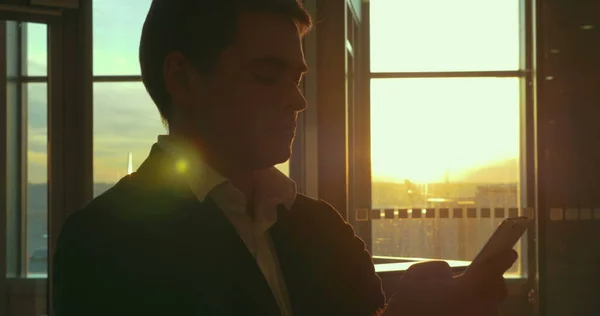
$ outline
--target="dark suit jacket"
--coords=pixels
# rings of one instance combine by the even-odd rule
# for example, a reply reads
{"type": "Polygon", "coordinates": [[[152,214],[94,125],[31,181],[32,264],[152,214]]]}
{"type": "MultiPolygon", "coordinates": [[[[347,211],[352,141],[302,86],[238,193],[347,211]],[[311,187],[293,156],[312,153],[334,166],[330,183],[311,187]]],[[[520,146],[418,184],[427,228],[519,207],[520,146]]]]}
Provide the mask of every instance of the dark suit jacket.
{"type": "MultiPolygon", "coordinates": [[[[67,220],[60,235],[54,262],[54,307],[57,316],[124,315],[279,315],[277,304],[260,270],[235,229],[214,202],[208,199],[200,203],[175,171],[173,162],[155,145],[150,155],[137,172],[122,179],[114,187],[95,199],[67,220]]],[[[312,315],[349,315],[366,316],[376,314],[385,304],[380,280],[375,273],[372,260],[364,245],[351,228],[330,205],[299,194],[291,210],[279,209],[277,222],[270,230],[289,294],[294,316],[312,315]]]]}

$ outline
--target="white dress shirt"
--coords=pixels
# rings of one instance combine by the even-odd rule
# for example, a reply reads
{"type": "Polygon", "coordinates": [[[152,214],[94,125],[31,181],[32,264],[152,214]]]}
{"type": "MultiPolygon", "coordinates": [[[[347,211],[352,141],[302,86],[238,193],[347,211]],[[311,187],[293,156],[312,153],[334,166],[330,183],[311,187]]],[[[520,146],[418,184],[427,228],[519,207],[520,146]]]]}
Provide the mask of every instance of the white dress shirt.
{"type": "Polygon", "coordinates": [[[279,306],[282,316],[292,316],[291,307],[285,283],[274,248],[268,230],[277,220],[277,205],[284,204],[289,210],[295,199],[297,190],[294,182],[274,167],[256,172],[256,184],[254,200],[254,219],[246,213],[246,197],[223,176],[203,162],[197,151],[183,141],[176,139],[172,136],[162,135],[158,137],[158,146],[175,159],[180,172],[184,173],[191,190],[201,203],[208,195],[216,203],[236,229],[239,235],[255,259],[258,266],[262,272],[279,306]]]}

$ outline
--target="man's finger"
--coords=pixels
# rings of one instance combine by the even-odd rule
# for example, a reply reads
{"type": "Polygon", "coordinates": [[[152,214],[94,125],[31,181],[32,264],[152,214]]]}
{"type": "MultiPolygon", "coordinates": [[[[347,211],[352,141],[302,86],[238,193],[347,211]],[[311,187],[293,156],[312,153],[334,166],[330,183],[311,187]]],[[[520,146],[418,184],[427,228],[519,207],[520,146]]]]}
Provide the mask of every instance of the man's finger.
{"type": "Polygon", "coordinates": [[[494,278],[499,275],[503,275],[508,269],[510,269],[518,257],[517,253],[513,249],[501,253],[479,264],[475,265],[469,267],[468,274],[477,275],[477,278],[483,278],[490,277],[494,278]]]}
{"type": "Polygon", "coordinates": [[[492,296],[496,297],[500,300],[504,299],[506,295],[506,287],[502,274],[467,273],[469,274],[459,276],[455,278],[458,284],[458,285],[467,296],[492,296]]]}
{"type": "Polygon", "coordinates": [[[512,249],[508,251],[504,252],[493,258],[489,260],[487,264],[495,273],[502,274],[511,268],[517,259],[518,255],[516,251],[512,249]]]}

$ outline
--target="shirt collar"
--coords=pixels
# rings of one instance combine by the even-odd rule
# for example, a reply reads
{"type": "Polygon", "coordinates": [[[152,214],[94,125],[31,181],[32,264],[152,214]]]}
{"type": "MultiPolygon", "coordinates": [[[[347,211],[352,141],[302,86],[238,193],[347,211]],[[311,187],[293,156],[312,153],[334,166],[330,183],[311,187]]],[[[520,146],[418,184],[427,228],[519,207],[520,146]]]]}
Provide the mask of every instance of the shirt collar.
{"type": "MultiPolygon", "coordinates": [[[[216,188],[220,186],[231,186],[228,179],[204,162],[200,154],[193,146],[182,140],[170,135],[159,135],[157,145],[169,155],[174,158],[177,172],[183,174],[187,180],[191,190],[199,201],[203,201],[216,188]]],[[[296,183],[276,168],[272,167],[262,170],[256,171],[257,189],[256,193],[260,199],[263,199],[270,204],[282,204],[289,210],[296,199],[297,190],[296,183]]]]}

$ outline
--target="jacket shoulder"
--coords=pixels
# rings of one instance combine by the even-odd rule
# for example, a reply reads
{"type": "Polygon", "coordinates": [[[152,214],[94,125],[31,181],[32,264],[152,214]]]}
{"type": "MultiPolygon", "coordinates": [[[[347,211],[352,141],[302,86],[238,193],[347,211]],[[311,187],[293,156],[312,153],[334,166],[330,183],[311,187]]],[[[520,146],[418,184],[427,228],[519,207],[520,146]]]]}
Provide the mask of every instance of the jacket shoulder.
{"type": "Polygon", "coordinates": [[[292,207],[292,211],[308,216],[331,220],[336,221],[340,221],[345,222],[342,215],[332,205],[325,201],[320,199],[316,199],[299,193],[296,197],[295,203],[292,207]]]}
{"type": "Polygon", "coordinates": [[[117,184],[95,198],[68,217],[63,226],[59,238],[59,242],[69,240],[70,243],[84,240],[89,243],[95,241],[108,241],[112,236],[116,238],[120,235],[132,231],[131,227],[136,227],[144,223],[150,223],[162,220],[185,208],[185,206],[197,201],[189,191],[174,192],[168,188],[152,187],[143,184],[135,173],[121,179],[117,184]]]}

